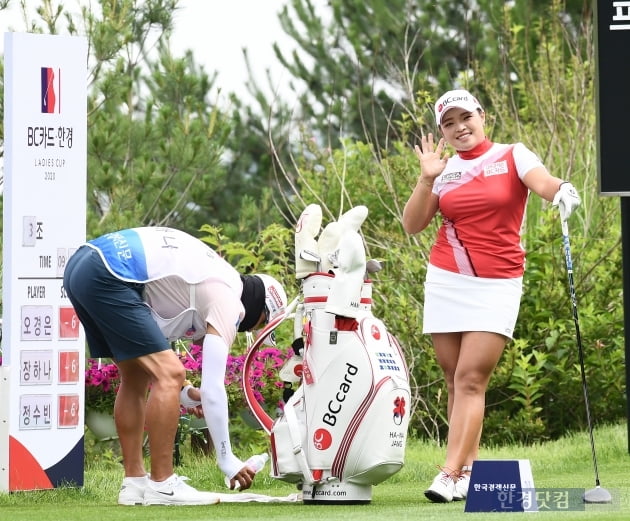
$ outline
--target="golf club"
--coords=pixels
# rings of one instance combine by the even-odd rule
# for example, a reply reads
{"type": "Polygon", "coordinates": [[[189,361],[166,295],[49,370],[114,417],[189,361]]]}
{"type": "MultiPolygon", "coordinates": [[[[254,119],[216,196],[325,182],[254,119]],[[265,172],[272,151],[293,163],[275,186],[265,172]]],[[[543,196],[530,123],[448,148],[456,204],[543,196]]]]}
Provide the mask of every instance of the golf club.
{"type": "Polygon", "coordinates": [[[608,490],[600,486],[592,423],[589,403],[587,383],[585,374],[584,357],[579,325],[577,302],[573,277],[573,265],[571,255],[568,226],[567,221],[561,219],[562,231],[566,265],[568,276],[570,295],[576,332],[576,339],[578,347],[579,360],[586,413],[588,427],[595,474],[595,488],[588,490],[584,493],[583,500],[586,503],[612,503],[612,497],[608,490]]]}

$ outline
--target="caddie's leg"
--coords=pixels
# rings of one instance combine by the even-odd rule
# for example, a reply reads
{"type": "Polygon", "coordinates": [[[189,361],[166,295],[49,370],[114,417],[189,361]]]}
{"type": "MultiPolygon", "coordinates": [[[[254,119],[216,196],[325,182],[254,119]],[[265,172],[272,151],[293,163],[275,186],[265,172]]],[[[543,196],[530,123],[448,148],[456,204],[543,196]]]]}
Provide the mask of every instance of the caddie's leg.
{"type": "Polygon", "coordinates": [[[114,407],[114,416],[122,454],[125,477],[141,477],[147,475],[144,465],[142,448],[144,435],[146,400],[149,384],[149,377],[135,359],[131,359],[118,364],[121,380],[114,407]]]}
{"type": "Polygon", "coordinates": [[[116,404],[117,426],[119,421],[127,436],[123,439],[119,432],[124,461],[125,470],[137,467],[138,453],[142,458],[142,441],[144,429],[147,431],[151,458],[151,480],[162,481],[170,477],[173,473],[172,451],[180,415],[179,395],[185,378],[185,369],[173,351],[166,350],[125,361],[120,363],[121,380],[129,378],[129,383],[135,378],[148,380],[151,387],[142,425],[139,418],[132,418],[134,411],[141,418],[142,408],[138,409],[139,404],[145,399],[144,385],[128,385],[123,391],[122,398],[119,392],[116,404]],[[126,458],[131,458],[128,464],[126,458]]]}

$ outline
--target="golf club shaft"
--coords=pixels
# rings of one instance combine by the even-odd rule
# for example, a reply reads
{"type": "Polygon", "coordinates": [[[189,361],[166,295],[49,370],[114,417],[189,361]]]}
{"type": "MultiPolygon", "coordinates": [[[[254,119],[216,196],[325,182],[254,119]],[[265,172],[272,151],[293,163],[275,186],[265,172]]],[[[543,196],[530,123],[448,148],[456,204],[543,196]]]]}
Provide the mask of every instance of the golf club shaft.
{"type": "Polygon", "coordinates": [[[570,295],[576,332],[576,336],[584,397],[588,427],[594,467],[595,472],[596,486],[600,486],[592,423],[591,418],[587,383],[585,373],[584,355],[579,325],[577,302],[573,277],[573,265],[571,255],[568,227],[566,220],[562,220],[562,231],[566,265],[568,276],[570,295]]]}

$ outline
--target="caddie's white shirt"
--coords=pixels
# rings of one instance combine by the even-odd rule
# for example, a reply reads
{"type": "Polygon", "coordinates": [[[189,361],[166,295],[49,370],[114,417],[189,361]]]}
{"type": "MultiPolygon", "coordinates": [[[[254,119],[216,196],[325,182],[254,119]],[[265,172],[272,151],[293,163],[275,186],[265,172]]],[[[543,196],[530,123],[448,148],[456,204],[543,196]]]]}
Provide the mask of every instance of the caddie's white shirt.
{"type": "Polygon", "coordinates": [[[88,242],[87,245],[98,251],[109,271],[119,279],[144,285],[144,298],[161,330],[170,341],[182,338],[202,338],[206,333],[206,323],[210,324],[217,330],[228,346],[232,344],[245,311],[240,299],[242,292],[242,284],[239,273],[213,250],[198,239],[182,231],[163,227],[141,227],[110,233],[88,242]]]}

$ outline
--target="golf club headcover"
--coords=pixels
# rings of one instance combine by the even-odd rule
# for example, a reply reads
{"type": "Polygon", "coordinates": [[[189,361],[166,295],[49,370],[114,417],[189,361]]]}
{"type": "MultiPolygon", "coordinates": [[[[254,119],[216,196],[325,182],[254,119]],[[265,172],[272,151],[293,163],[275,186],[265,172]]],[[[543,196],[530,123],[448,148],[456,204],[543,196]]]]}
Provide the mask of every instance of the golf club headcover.
{"type": "Polygon", "coordinates": [[[358,231],[368,214],[368,208],[362,204],[349,210],[342,215],[337,222],[331,222],[325,227],[320,236],[318,243],[319,254],[322,260],[321,271],[327,274],[337,263],[337,257],[341,236],[347,230],[358,231]]]}
{"type": "Polygon", "coordinates": [[[338,221],[342,226],[343,231],[347,230],[358,231],[363,223],[367,217],[368,213],[368,209],[365,205],[360,205],[350,209],[341,216],[338,221]]]}
{"type": "Polygon", "coordinates": [[[326,312],[345,317],[356,318],[362,313],[361,307],[361,295],[366,269],[366,256],[362,239],[357,231],[347,230],[342,234],[338,255],[338,266],[333,270],[335,275],[331,283],[331,287],[325,308],[326,312]]]}
{"type": "Polygon", "coordinates": [[[318,250],[321,260],[321,272],[328,273],[333,267],[332,257],[334,258],[335,253],[338,248],[343,229],[342,225],[339,222],[333,221],[328,223],[320,235],[317,244],[318,250]]]}
{"type": "Polygon", "coordinates": [[[562,221],[566,221],[570,216],[575,208],[576,208],[581,204],[581,200],[577,191],[571,183],[564,181],[560,186],[553,200],[552,205],[554,206],[558,206],[560,215],[562,221]]]}
{"type": "Polygon", "coordinates": [[[318,263],[315,259],[318,255],[318,247],[315,238],[319,232],[322,220],[322,214],[321,207],[317,204],[310,204],[303,211],[296,225],[295,234],[295,264],[296,278],[300,279],[305,277],[309,274],[318,271],[318,263]]]}

